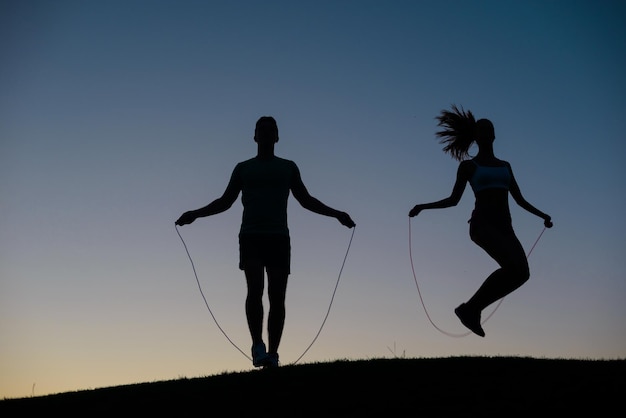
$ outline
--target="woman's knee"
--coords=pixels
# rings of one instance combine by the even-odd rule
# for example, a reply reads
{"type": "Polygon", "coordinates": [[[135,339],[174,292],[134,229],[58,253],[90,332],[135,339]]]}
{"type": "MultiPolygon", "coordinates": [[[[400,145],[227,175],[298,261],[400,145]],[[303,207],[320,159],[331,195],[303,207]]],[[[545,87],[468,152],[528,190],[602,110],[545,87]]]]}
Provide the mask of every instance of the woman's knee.
{"type": "Polygon", "coordinates": [[[521,271],[520,272],[520,285],[525,283],[529,280],[530,276],[528,269],[525,270],[521,271]]]}
{"type": "Polygon", "coordinates": [[[527,282],[530,276],[529,268],[527,263],[518,263],[512,265],[507,269],[510,277],[512,277],[519,286],[527,282]]]}

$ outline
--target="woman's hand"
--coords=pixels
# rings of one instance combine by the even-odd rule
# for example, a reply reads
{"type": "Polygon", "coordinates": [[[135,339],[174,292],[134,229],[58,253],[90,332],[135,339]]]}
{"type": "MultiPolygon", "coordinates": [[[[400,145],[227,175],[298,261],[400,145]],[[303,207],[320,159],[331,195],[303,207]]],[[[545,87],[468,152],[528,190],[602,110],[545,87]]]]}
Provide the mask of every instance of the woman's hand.
{"type": "Polygon", "coordinates": [[[421,205],[416,205],[411,209],[409,213],[409,217],[414,217],[418,215],[423,209],[423,206],[421,205]]]}
{"type": "Polygon", "coordinates": [[[551,228],[553,225],[552,221],[550,216],[546,216],[544,219],[544,226],[548,228],[551,228]]]}

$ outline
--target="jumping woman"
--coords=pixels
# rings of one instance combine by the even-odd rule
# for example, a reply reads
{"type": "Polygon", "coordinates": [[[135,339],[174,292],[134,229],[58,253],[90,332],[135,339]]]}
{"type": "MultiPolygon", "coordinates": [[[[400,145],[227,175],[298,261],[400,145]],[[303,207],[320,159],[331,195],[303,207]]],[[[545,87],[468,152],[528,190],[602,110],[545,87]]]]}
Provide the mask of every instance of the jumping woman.
{"type": "Polygon", "coordinates": [[[530,273],[526,255],[523,248],[513,230],[508,200],[509,194],[520,207],[543,219],[545,227],[552,228],[551,217],[531,205],[522,195],[509,163],[495,156],[493,146],[495,131],[492,122],[487,119],[475,120],[471,111],[465,111],[453,105],[451,110],[443,110],[436,118],[442,130],[436,132],[444,151],[460,162],[457,171],[456,180],[450,196],[441,200],[414,206],[409,213],[410,218],[418,215],[422,210],[447,208],[458,205],[468,181],[475,195],[475,205],[471,216],[469,232],[471,240],[483,249],[501,266],[489,275],[473,296],[454,310],[463,325],[477,335],[484,337],[485,333],[481,324],[481,313],[486,307],[514,291],[527,281],[530,273]],[[470,158],[469,149],[474,142],[479,147],[475,157],[470,158]]]}

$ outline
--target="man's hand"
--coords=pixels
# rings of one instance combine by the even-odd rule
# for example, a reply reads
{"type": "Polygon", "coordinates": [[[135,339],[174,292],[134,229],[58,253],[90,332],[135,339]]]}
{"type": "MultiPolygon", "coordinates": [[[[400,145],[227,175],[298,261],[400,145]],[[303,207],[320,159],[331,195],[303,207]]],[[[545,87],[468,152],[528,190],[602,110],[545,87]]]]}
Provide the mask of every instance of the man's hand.
{"type": "Polygon", "coordinates": [[[195,213],[194,211],[188,211],[184,213],[183,213],[180,217],[175,223],[176,225],[180,226],[192,223],[196,218],[195,213]]]}
{"type": "Polygon", "coordinates": [[[347,213],[343,212],[341,212],[337,217],[338,221],[343,225],[349,228],[351,228],[355,227],[355,223],[347,213]]]}

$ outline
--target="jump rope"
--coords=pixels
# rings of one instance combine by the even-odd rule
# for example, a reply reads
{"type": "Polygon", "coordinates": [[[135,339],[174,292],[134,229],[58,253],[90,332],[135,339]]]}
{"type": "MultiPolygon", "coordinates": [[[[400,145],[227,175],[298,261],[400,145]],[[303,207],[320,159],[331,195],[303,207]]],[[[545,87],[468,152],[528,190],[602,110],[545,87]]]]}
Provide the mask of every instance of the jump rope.
{"type": "MultiPolygon", "coordinates": [[[[411,231],[411,218],[409,218],[409,240],[408,238],[409,246],[409,253],[412,272],[420,300],[421,304],[428,319],[432,326],[440,332],[448,336],[460,338],[472,334],[471,330],[464,333],[452,333],[444,330],[435,324],[430,315],[425,305],[418,282],[415,271],[412,254],[411,231]]],[[[491,313],[480,323],[483,324],[489,320],[503,302],[504,298],[503,296],[498,302],[491,313]]],[[[528,252],[526,258],[528,259],[546,229],[545,225],[541,232],[528,252]]]]}
{"type": "MultiPolygon", "coordinates": [[[[449,332],[439,327],[432,319],[426,307],[417,278],[413,261],[412,248],[411,220],[409,217],[409,239],[408,241],[410,262],[413,276],[421,304],[428,319],[432,326],[440,332],[448,336],[458,338],[470,335],[471,331],[463,333],[455,333],[449,332]]],[[[357,226],[353,226],[351,235],[335,285],[332,294],[327,311],[321,325],[312,341],[299,357],[291,364],[295,365],[301,360],[317,340],[325,324],[330,313],[343,270],[350,250],[356,227],[357,226]]],[[[205,304],[216,325],[225,337],[243,356],[252,361],[248,355],[237,346],[223,329],[220,325],[212,311],[202,289],[194,263],[186,244],[176,224],[175,229],[182,243],[188,258],[191,264],[198,288],[205,304]]],[[[493,310],[481,323],[482,325],[489,320],[500,306],[505,298],[501,298],[493,310]]],[[[545,231],[545,225],[541,232],[528,252],[526,256],[528,259],[545,231]]]]}
{"type": "MultiPolygon", "coordinates": [[[[300,356],[291,364],[294,365],[300,361],[316,341],[320,334],[326,322],[329,315],[341,277],[350,249],[356,228],[354,225],[347,248],[332,294],[327,311],[320,327],[312,341],[300,356]]],[[[213,313],[202,289],[194,263],[186,244],[182,236],[179,231],[178,226],[175,224],[176,231],[183,245],[192,267],[195,278],[200,292],[206,306],[217,327],[231,344],[243,355],[249,360],[252,361],[250,357],[236,345],[222,328],[213,313]]]]}

